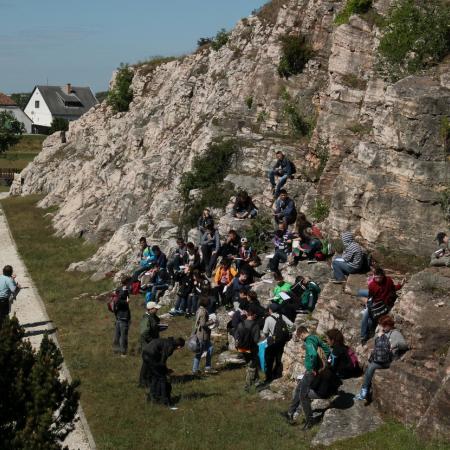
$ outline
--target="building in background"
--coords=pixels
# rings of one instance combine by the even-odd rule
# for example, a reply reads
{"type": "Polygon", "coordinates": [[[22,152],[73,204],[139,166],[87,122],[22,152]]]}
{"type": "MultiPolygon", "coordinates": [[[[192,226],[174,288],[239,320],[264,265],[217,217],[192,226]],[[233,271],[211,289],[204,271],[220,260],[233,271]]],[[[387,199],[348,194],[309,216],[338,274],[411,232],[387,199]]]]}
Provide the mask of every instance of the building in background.
{"type": "Polygon", "coordinates": [[[35,87],[29,100],[25,108],[25,112],[31,119],[33,123],[33,132],[47,132],[51,125],[54,118],[60,118],[72,121],[77,119],[98,103],[97,99],[89,87],[76,87],[69,84],[63,86],[47,86],[39,85],[35,87]]]}
{"type": "Polygon", "coordinates": [[[25,112],[21,110],[19,106],[8,96],[0,92],[0,111],[6,111],[11,113],[18,121],[23,123],[27,134],[32,132],[32,122],[25,112]]]}

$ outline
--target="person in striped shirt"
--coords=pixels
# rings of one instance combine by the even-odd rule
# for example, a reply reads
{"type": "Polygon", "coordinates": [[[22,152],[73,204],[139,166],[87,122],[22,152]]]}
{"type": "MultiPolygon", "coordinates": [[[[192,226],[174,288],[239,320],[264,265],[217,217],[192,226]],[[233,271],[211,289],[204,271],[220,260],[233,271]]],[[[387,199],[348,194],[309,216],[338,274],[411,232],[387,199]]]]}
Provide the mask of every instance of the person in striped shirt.
{"type": "Polygon", "coordinates": [[[333,259],[332,266],[334,281],[340,283],[345,280],[345,276],[354,273],[358,273],[361,269],[363,262],[363,251],[359,244],[354,241],[351,231],[347,231],[342,233],[341,237],[344,245],[344,250],[342,254],[337,256],[333,259]]]}

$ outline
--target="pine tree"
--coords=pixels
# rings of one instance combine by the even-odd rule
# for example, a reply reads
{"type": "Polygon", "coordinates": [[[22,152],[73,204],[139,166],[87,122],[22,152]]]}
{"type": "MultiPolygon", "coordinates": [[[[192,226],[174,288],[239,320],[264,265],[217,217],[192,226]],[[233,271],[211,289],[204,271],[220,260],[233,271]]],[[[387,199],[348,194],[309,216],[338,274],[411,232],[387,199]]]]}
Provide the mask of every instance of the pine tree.
{"type": "Polygon", "coordinates": [[[60,372],[63,359],[61,352],[52,340],[45,334],[38,351],[33,350],[30,343],[23,339],[24,331],[16,319],[5,319],[0,330],[0,449],[31,450],[57,450],[65,448],[61,443],[73,429],[79,401],[78,381],[70,382],[60,379],[60,372]]]}

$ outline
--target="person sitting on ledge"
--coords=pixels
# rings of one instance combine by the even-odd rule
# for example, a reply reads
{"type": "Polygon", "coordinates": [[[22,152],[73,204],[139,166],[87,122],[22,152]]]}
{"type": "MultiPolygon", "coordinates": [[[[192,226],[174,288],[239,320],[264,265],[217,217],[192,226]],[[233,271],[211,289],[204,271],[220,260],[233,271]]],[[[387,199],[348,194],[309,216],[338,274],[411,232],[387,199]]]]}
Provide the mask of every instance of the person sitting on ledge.
{"type": "Polygon", "coordinates": [[[233,206],[232,212],[232,216],[238,219],[254,218],[257,214],[258,210],[254,203],[252,199],[246,191],[242,191],[237,194],[235,202],[233,206]]]}
{"type": "Polygon", "coordinates": [[[274,203],[273,208],[274,216],[276,223],[284,222],[287,226],[295,223],[297,217],[297,213],[295,203],[288,195],[286,190],[282,189],[278,198],[274,203]]]}
{"type": "Polygon", "coordinates": [[[363,251],[359,244],[355,242],[352,234],[349,230],[342,233],[341,237],[344,245],[344,250],[342,255],[336,255],[332,262],[333,277],[332,281],[336,283],[341,283],[345,281],[345,277],[350,274],[357,273],[360,271],[363,263],[363,251]]]}
{"type": "Polygon", "coordinates": [[[284,186],[288,179],[293,173],[293,166],[291,162],[285,155],[282,151],[277,151],[276,154],[277,161],[273,168],[269,172],[269,178],[274,196],[276,198],[280,195],[282,187],[284,186]],[[275,177],[279,177],[277,184],[276,182],[275,177]]]}
{"type": "Polygon", "coordinates": [[[445,266],[450,267],[450,248],[449,239],[448,235],[444,232],[439,232],[437,235],[435,240],[438,242],[439,248],[432,254],[430,265],[433,266],[441,267],[445,266]]]}

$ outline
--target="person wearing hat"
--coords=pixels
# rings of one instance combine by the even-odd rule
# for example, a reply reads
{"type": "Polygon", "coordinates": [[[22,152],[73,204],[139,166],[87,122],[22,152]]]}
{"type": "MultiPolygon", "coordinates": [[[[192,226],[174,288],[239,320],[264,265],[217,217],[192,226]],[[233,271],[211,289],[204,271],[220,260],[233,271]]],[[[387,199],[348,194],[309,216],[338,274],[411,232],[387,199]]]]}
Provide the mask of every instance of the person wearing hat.
{"type": "Polygon", "coordinates": [[[238,251],[238,256],[233,259],[236,259],[236,265],[239,270],[244,264],[248,264],[251,260],[256,254],[254,250],[250,245],[249,241],[246,237],[242,237],[240,241],[241,244],[238,251]]]}
{"type": "Polygon", "coordinates": [[[438,243],[439,247],[432,255],[430,265],[437,267],[441,267],[445,266],[450,267],[450,254],[449,239],[448,235],[444,232],[439,232],[435,239],[438,243]]]}
{"type": "Polygon", "coordinates": [[[269,315],[266,317],[262,333],[267,339],[268,345],[265,352],[266,370],[266,374],[265,385],[269,384],[273,380],[282,376],[282,363],[281,361],[285,345],[290,337],[288,332],[294,328],[294,323],[292,322],[280,312],[280,306],[276,303],[271,303],[268,310],[269,315]]]}
{"type": "MultiPolygon", "coordinates": [[[[140,345],[141,353],[144,346],[153,340],[159,338],[160,330],[160,318],[156,315],[161,306],[155,302],[151,301],[146,304],[146,311],[141,320],[140,325],[140,345]]],[[[139,379],[139,387],[150,387],[150,377],[145,365],[143,362],[141,369],[139,379]]]]}

